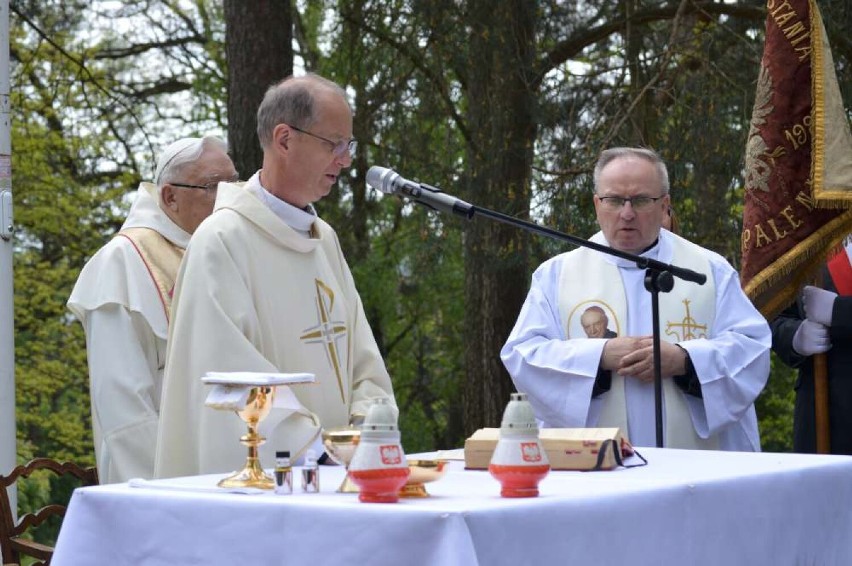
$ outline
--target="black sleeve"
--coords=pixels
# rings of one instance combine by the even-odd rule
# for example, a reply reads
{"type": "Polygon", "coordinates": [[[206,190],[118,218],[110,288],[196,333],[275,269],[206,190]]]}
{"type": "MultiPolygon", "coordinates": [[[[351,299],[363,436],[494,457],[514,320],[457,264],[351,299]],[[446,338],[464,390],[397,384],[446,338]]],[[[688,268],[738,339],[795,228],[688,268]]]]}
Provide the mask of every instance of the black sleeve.
{"type": "MultiPolygon", "coordinates": [[[[685,374],[678,376],[674,376],[675,383],[687,394],[702,398],[701,385],[699,381],[693,365],[687,352],[686,357],[686,370],[685,374]]],[[[599,369],[593,386],[592,397],[595,398],[611,389],[612,373],[608,370],[599,369]]]]}
{"type": "Polygon", "coordinates": [[[795,302],[790,305],[779,315],[769,323],[772,335],[772,344],[771,349],[784,363],[793,368],[797,368],[803,364],[808,358],[801,355],[793,349],[792,342],[795,334],[802,322],[804,317],[797,303],[795,302]]]}
{"type": "Polygon", "coordinates": [[[592,390],[592,398],[595,398],[608,391],[611,389],[612,375],[611,371],[602,369],[599,367],[592,390]]]}
{"type": "Polygon", "coordinates": [[[676,385],[686,394],[699,398],[703,398],[703,396],[700,382],[688,352],[684,350],[686,357],[686,370],[684,374],[673,377],[676,385]]]}
{"type": "Polygon", "coordinates": [[[850,338],[852,338],[852,297],[846,296],[838,296],[834,303],[832,315],[832,324],[829,330],[829,333],[832,344],[840,345],[849,343],[850,338]]]}

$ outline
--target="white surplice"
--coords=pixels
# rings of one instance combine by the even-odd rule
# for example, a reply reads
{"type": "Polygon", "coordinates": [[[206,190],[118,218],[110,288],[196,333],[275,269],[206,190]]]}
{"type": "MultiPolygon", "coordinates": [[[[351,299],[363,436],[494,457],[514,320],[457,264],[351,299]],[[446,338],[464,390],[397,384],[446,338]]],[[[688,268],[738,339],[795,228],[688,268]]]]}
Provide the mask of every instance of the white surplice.
{"type": "MultiPolygon", "coordinates": [[[[122,482],[133,477],[152,478],[168,326],[168,320],[157,288],[138,251],[127,238],[115,237],[97,252],[82,269],[68,302],[68,307],[82,323],[85,330],[90,381],[93,433],[99,478],[102,483],[122,482]]],[[[180,248],[186,248],[190,235],[174,223],[160,208],[156,187],[150,183],[142,183],[122,228],[151,228],[180,248]]]]}
{"type": "MultiPolygon", "coordinates": [[[[689,353],[701,385],[702,398],[685,395],[691,422],[682,425],[693,426],[698,437],[705,439],[716,436],[720,449],[758,451],[760,446],[754,402],[768,379],[771,336],[768,324],[742,292],[737,274],[724,258],[709,250],[699,248],[710,264],[716,291],[715,317],[709,337],[676,342],[689,353]]],[[[527,393],[542,427],[591,427],[608,425],[598,421],[604,399],[610,391],[592,399],[592,392],[605,343],[604,339],[566,338],[566,322],[559,313],[560,287],[562,272],[567,256],[580,249],[547,260],[534,273],[529,292],[515,326],[501,352],[501,357],[518,390],[527,393]]],[[[627,297],[627,323],[620,336],[652,335],[651,295],[644,287],[644,271],[631,262],[600,253],[593,256],[594,261],[610,262],[618,267],[627,297]]],[[[655,446],[656,438],[653,384],[642,383],[635,379],[625,379],[624,393],[630,441],[637,446],[655,446]]],[[[671,264],[673,242],[680,237],[661,229],[658,244],[641,255],[671,264]]],[[[660,293],[661,307],[667,299],[667,293],[660,293]]],[[[607,245],[601,233],[593,238],[607,245]]],[[[675,285],[695,285],[677,279],[675,285]]]]}
{"type": "Polygon", "coordinates": [[[232,412],[212,409],[204,404],[208,389],[200,379],[209,371],[301,372],[316,374],[316,383],[288,387],[302,406],[295,410],[275,408],[261,424],[261,432],[268,440],[259,448],[262,466],[272,466],[275,451],[289,450],[294,461],[316,441],[321,429],[347,425],[352,414],[365,414],[372,401],[383,396],[393,400],[392,385],[364,313],[363,307],[334,230],[318,217],[313,223],[312,238],[305,238],[276,215],[263,201],[257,173],[242,187],[225,183],[219,185],[214,213],[203,222],[194,235],[181,267],[173,304],[155,471],[157,477],[229,472],[243,466],[247,450],[239,441],[247,426],[232,412]]]}

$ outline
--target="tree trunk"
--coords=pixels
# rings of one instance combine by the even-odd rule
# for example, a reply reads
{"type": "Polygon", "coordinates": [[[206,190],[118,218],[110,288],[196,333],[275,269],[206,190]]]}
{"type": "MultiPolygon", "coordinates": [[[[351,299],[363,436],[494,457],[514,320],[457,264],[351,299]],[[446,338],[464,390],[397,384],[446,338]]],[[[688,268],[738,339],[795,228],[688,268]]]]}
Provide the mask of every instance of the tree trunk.
{"type": "MultiPolygon", "coordinates": [[[[469,5],[471,23],[467,115],[472,137],[468,150],[467,188],[470,201],[480,206],[513,215],[528,216],[530,201],[530,178],[536,129],[534,116],[535,96],[528,84],[534,54],[535,4],[521,0],[497,3],[476,0],[469,5]]],[[[522,230],[482,218],[475,218],[465,233],[466,351],[465,355],[466,377],[463,390],[465,433],[469,434],[483,426],[499,426],[504,408],[514,387],[499,358],[499,352],[514,324],[528,288],[528,237],[522,230]]]]}
{"type": "MultiPolygon", "coordinates": [[[[367,108],[375,108],[375,100],[369,87],[370,75],[353,69],[346,61],[342,67],[348,77],[346,86],[358,94],[354,103],[359,105],[354,109],[353,124],[353,135],[362,142],[361,148],[353,158],[351,168],[345,172],[349,178],[348,188],[351,192],[351,211],[346,215],[345,223],[336,227],[339,236],[348,261],[352,265],[364,261],[370,253],[370,239],[368,229],[368,221],[372,214],[373,207],[367,196],[366,172],[371,164],[368,160],[367,141],[377,119],[375,112],[371,112],[367,108]]],[[[364,19],[364,1],[354,0],[346,4],[347,17],[342,27],[341,49],[351,57],[356,57],[365,50],[360,22],[364,19]]],[[[375,320],[375,313],[367,313],[371,321],[375,320]]]]}
{"type": "Polygon", "coordinates": [[[259,0],[248,2],[241,0],[224,0],[224,11],[226,26],[226,53],[228,64],[228,141],[232,158],[242,179],[247,179],[262,166],[262,153],[256,134],[256,113],[263,96],[269,86],[292,74],[293,69],[291,0],[259,0]]]}

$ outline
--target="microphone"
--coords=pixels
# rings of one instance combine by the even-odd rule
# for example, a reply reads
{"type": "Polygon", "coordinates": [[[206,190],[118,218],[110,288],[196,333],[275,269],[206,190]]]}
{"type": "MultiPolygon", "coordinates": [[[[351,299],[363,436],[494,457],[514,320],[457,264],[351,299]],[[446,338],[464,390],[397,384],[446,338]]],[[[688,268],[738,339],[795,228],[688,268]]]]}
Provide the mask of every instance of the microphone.
{"type": "Polygon", "coordinates": [[[366,181],[368,185],[386,194],[398,194],[440,212],[451,213],[466,217],[468,219],[472,218],[475,212],[473,205],[447,194],[435,187],[422,183],[407,180],[393,170],[378,166],[371,166],[367,172],[366,181]]]}

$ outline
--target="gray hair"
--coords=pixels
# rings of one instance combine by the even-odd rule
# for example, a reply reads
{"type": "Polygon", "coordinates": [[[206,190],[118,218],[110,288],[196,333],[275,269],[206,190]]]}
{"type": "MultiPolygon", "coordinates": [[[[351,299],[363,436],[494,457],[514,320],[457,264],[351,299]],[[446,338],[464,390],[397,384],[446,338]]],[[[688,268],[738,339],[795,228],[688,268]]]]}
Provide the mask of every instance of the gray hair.
{"type": "Polygon", "coordinates": [[[270,87],[266,92],[257,112],[257,133],[260,144],[264,149],[272,143],[273,132],[276,126],[283,123],[300,128],[308,128],[318,119],[315,102],[315,96],[321,90],[329,90],[337,93],[348,102],[345,91],[337,84],[316,74],[309,73],[305,76],[297,77],[291,76],[270,87]]]}
{"type": "Polygon", "coordinates": [[[637,158],[645,160],[654,165],[657,170],[661,185],[663,195],[669,194],[670,190],[669,179],[667,169],[663,160],[654,150],[645,148],[623,147],[616,147],[602,151],[594,168],[594,192],[598,192],[600,174],[605,167],[614,160],[621,158],[637,158]]]}
{"type": "Polygon", "coordinates": [[[155,183],[158,189],[168,183],[178,181],[186,166],[197,161],[204,151],[209,149],[227,152],[227,143],[221,138],[212,135],[208,135],[201,138],[182,138],[169,145],[162,153],[158,161],[155,176],[155,183]]]}

